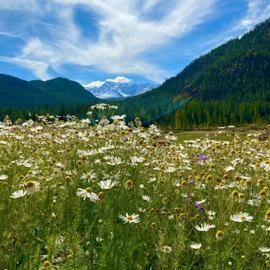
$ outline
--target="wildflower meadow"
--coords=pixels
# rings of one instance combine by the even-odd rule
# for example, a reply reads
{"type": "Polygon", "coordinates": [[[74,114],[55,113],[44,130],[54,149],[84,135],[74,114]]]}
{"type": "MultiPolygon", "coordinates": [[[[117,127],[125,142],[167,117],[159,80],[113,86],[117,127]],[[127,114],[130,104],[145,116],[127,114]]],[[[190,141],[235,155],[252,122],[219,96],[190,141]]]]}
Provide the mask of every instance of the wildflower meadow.
{"type": "Polygon", "coordinates": [[[74,269],[144,270],[203,269],[221,270],[226,269],[247,269],[258,270],[270,268],[270,210],[269,187],[270,165],[270,139],[259,140],[259,132],[240,134],[236,132],[226,139],[228,130],[222,130],[223,138],[213,136],[179,141],[177,134],[163,132],[153,125],[147,128],[143,127],[138,119],[132,123],[127,124],[124,116],[101,117],[99,121],[94,120],[92,112],[104,109],[104,104],[93,107],[86,119],[81,120],[70,116],[64,119],[52,116],[42,116],[35,120],[13,123],[7,118],[0,125],[0,237],[0,269],[61,269],[65,270],[74,269]]]}

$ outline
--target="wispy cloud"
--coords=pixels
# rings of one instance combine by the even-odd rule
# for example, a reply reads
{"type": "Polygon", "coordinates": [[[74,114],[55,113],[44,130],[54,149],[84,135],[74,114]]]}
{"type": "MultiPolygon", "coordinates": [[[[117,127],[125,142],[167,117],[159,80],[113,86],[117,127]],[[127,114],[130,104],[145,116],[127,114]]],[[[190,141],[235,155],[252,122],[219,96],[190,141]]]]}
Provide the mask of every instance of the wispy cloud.
{"type": "Polygon", "coordinates": [[[15,0],[17,1],[11,0],[5,0],[0,2],[0,10],[30,10],[37,9],[38,7],[38,5],[37,0],[15,0]]]}
{"type": "Polygon", "coordinates": [[[248,10],[246,16],[239,21],[238,27],[243,29],[247,31],[251,30],[254,26],[255,25],[263,21],[268,18],[269,18],[270,14],[270,4],[269,0],[248,0],[248,10]]]}
{"type": "MultiPolygon", "coordinates": [[[[0,61],[10,62],[28,68],[37,76],[42,79],[48,78],[48,69],[60,73],[64,66],[71,64],[96,70],[106,73],[114,74],[139,75],[154,81],[159,82],[173,75],[161,65],[147,55],[156,51],[161,51],[165,53],[170,44],[185,37],[201,24],[210,20],[212,15],[217,14],[216,9],[222,0],[206,0],[202,1],[194,0],[112,0],[108,1],[102,0],[49,0],[45,1],[35,0],[6,0],[0,2],[0,11],[24,11],[29,15],[29,20],[21,20],[20,24],[22,25],[24,45],[18,54],[13,57],[1,57],[0,61]],[[89,12],[89,16],[95,13],[95,27],[92,20],[86,21],[84,27],[89,28],[89,33],[94,26],[97,30],[95,39],[88,36],[76,22],[76,12],[77,8],[83,8],[85,12],[89,12]]],[[[188,49],[182,48],[194,57],[215,47],[231,38],[240,36],[249,30],[256,24],[264,20],[270,16],[270,0],[246,0],[245,12],[236,20],[227,22],[222,30],[213,37],[213,35],[205,38],[195,45],[189,44],[188,49]]],[[[7,29],[0,27],[0,35],[14,37],[21,34],[11,32],[7,29]]]]}
{"type": "Polygon", "coordinates": [[[255,25],[266,20],[266,19],[270,18],[270,4],[269,0],[246,0],[246,12],[244,12],[242,16],[235,20],[227,23],[224,27],[218,34],[204,37],[204,40],[196,41],[189,49],[187,53],[192,54],[192,51],[196,55],[204,54],[208,52],[212,49],[234,38],[239,38],[249,31],[253,29],[255,25]]]}
{"type": "MultiPolygon", "coordinates": [[[[217,0],[204,0],[199,3],[195,0],[173,0],[164,2],[160,0],[149,0],[145,1],[137,0],[130,1],[120,0],[103,1],[99,0],[48,0],[46,4],[53,8],[46,8],[57,17],[57,22],[51,27],[46,28],[47,34],[54,38],[48,39],[41,37],[29,38],[21,52],[12,61],[21,65],[25,62],[27,67],[43,78],[45,77],[44,68],[50,67],[57,72],[65,64],[73,64],[92,67],[104,72],[115,74],[136,74],[141,75],[151,80],[160,82],[169,75],[158,65],[145,60],[143,55],[155,49],[167,44],[174,39],[183,37],[206,19],[213,11],[217,0]],[[74,9],[79,5],[90,12],[94,12],[99,15],[97,23],[99,31],[98,37],[95,42],[82,35],[78,26],[74,21],[74,9]],[[154,13],[160,6],[163,8],[158,15],[154,13]]],[[[17,8],[24,9],[29,0],[18,0],[17,8]]],[[[10,6],[12,1],[7,1],[6,4],[0,4],[0,8],[16,8],[10,6]]],[[[39,5],[39,1],[31,0],[31,8],[34,9],[39,5]]],[[[47,15],[38,13],[40,21],[47,15]]]]}
{"type": "Polygon", "coordinates": [[[236,19],[232,21],[228,21],[224,26],[217,34],[209,33],[204,35],[202,39],[196,40],[186,48],[183,49],[183,54],[188,55],[192,59],[197,57],[208,52],[222,44],[232,39],[237,38],[241,38],[244,34],[253,29],[255,25],[264,21],[270,17],[270,4],[269,0],[246,0],[246,6],[244,9],[245,11],[236,19]]]}
{"type": "Polygon", "coordinates": [[[5,32],[0,31],[0,36],[10,37],[13,38],[17,38],[17,36],[11,33],[5,32]]]}
{"type": "Polygon", "coordinates": [[[27,68],[33,72],[38,78],[43,80],[47,80],[50,78],[47,73],[49,66],[47,63],[40,61],[28,59],[18,57],[12,58],[14,57],[8,57],[0,56],[0,61],[3,62],[14,64],[27,68]]]}

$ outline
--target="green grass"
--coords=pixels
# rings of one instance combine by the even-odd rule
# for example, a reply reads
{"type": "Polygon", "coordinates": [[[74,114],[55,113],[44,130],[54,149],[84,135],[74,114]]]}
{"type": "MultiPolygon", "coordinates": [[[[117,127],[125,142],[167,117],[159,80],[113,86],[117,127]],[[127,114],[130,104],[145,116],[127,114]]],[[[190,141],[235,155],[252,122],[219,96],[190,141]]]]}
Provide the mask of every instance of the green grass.
{"type": "Polygon", "coordinates": [[[216,269],[267,269],[270,251],[262,252],[260,247],[270,247],[269,234],[269,210],[270,141],[258,141],[257,132],[225,135],[214,132],[191,132],[179,133],[173,136],[160,132],[156,129],[126,128],[117,121],[113,125],[89,127],[83,123],[75,122],[67,123],[59,122],[52,125],[46,123],[29,123],[23,126],[0,126],[0,196],[0,269],[64,269],[117,269],[143,269],[216,269]],[[139,214],[139,223],[125,223],[118,215],[139,214]],[[232,216],[244,211],[254,218],[249,222],[245,221],[243,213],[241,222],[232,221],[232,216]],[[110,179],[118,184],[109,189],[103,189],[99,182],[110,179]],[[196,226],[205,223],[216,226],[206,232],[197,231],[196,226]],[[77,196],[80,187],[87,196],[99,196],[96,202],[77,196]],[[24,196],[18,198],[11,198],[12,193],[21,189],[24,196]],[[167,145],[159,144],[161,140],[170,141],[167,145]],[[223,237],[217,238],[217,231],[222,231],[223,237]],[[193,243],[197,243],[200,249],[194,249],[193,243]]]}
{"type": "Polygon", "coordinates": [[[176,132],[174,133],[177,138],[177,142],[182,143],[185,141],[191,140],[204,139],[208,139],[224,141],[232,141],[235,136],[235,135],[239,136],[243,138],[250,132],[244,131],[223,131],[221,132],[216,130],[213,130],[209,131],[190,131],[176,132]]]}

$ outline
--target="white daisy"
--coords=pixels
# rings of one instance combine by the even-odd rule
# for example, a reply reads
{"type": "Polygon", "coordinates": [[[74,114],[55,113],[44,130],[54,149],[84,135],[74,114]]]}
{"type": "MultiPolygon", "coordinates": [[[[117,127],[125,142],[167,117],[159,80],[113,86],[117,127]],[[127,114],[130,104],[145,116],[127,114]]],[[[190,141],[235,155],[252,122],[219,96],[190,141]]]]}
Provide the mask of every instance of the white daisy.
{"type": "Polygon", "coordinates": [[[151,177],[148,182],[149,183],[155,182],[156,180],[156,178],[155,177],[151,177]]]}
{"type": "Polygon", "coordinates": [[[101,181],[97,184],[101,187],[99,188],[106,189],[110,189],[119,183],[116,181],[114,181],[110,179],[107,180],[101,181]]]}
{"type": "Polygon", "coordinates": [[[251,222],[253,219],[253,217],[247,213],[243,212],[240,212],[240,213],[233,215],[230,216],[230,219],[235,222],[251,222]]]}
{"type": "Polygon", "coordinates": [[[91,200],[89,201],[96,202],[99,200],[99,199],[97,194],[92,191],[92,188],[89,187],[85,189],[78,188],[76,194],[77,196],[81,197],[85,200],[87,198],[91,200]]]}
{"type": "Polygon", "coordinates": [[[142,196],[143,200],[144,200],[148,202],[152,201],[151,200],[151,199],[148,195],[144,195],[142,196]]]}
{"type": "Polygon", "coordinates": [[[96,243],[97,241],[99,243],[103,241],[104,239],[101,237],[96,237],[95,241],[96,239],[96,243]]]}
{"type": "Polygon", "coordinates": [[[105,160],[109,160],[107,162],[107,164],[112,166],[117,165],[119,165],[123,163],[122,159],[119,157],[110,156],[108,157],[104,157],[105,160]]]}
{"type": "Polygon", "coordinates": [[[123,115],[119,116],[121,115],[115,115],[110,118],[113,120],[123,120],[126,116],[124,113],[123,115]]]}
{"type": "Polygon", "coordinates": [[[132,156],[134,157],[130,157],[132,165],[138,165],[136,164],[141,163],[146,159],[143,157],[132,156]]]}
{"type": "Polygon", "coordinates": [[[235,169],[234,166],[229,166],[225,167],[224,171],[225,169],[225,172],[229,172],[234,170],[235,169]]]}
{"type": "Polygon", "coordinates": [[[213,220],[216,214],[216,212],[212,211],[207,211],[208,219],[213,220]]]}
{"type": "Polygon", "coordinates": [[[8,179],[8,175],[0,175],[0,181],[3,181],[8,179]]]}
{"type": "Polygon", "coordinates": [[[10,197],[14,199],[20,198],[25,196],[27,193],[25,190],[20,190],[13,192],[10,197]]]}
{"type": "Polygon", "coordinates": [[[139,223],[140,221],[139,215],[138,214],[134,214],[134,213],[131,215],[130,216],[127,212],[126,215],[127,216],[119,215],[119,218],[123,220],[125,224],[126,223],[139,223]]]}
{"type": "Polygon", "coordinates": [[[162,251],[165,253],[171,253],[172,252],[172,248],[169,246],[166,245],[162,247],[162,251]]]}
{"type": "Polygon", "coordinates": [[[169,167],[165,169],[164,172],[172,173],[176,171],[176,168],[172,167],[169,167]]]}
{"type": "Polygon", "coordinates": [[[202,244],[200,243],[192,243],[191,245],[190,243],[190,248],[197,250],[199,250],[201,248],[202,244]]]}
{"type": "Polygon", "coordinates": [[[204,199],[200,201],[196,201],[195,203],[198,204],[202,204],[206,202],[206,199],[204,199]]]}
{"type": "Polygon", "coordinates": [[[269,253],[270,252],[270,248],[266,247],[260,247],[259,250],[263,253],[269,253]]]}
{"type": "Polygon", "coordinates": [[[26,188],[26,193],[27,195],[32,194],[38,191],[39,191],[40,187],[40,183],[36,181],[32,181],[30,180],[25,183],[20,186],[22,186],[26,188]]]}
{"type": "Polygon", "coordinates": [[[210,231],[209,230],[216,227],[215,225],[212,225],[204,223],[203,225],[202,223],[199,227],[199,225],[195,226],[196,230],[204,232],[210,231]]]}

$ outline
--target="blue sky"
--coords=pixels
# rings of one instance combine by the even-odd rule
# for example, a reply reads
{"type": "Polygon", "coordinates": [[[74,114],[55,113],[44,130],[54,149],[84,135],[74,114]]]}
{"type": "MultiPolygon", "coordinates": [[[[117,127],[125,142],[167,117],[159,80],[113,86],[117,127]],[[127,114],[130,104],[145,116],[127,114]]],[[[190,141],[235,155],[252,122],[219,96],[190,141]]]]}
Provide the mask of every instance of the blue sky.
{"type": "Polygon", "coordinates": [[[125,76],[136,81],[151,81],[159,83],[170,77],[175,75],[194,59],[232,38],[239,37],[251,29],[258,23],[270,17],[270,0],[128,0],[6,0],[0,2],[0,73],[10,74],[25,79],[40,79],[45,80],[60,76],[66,77],[84,84],[98,80],[102,81],[119,76],[125,76]]]}

